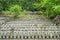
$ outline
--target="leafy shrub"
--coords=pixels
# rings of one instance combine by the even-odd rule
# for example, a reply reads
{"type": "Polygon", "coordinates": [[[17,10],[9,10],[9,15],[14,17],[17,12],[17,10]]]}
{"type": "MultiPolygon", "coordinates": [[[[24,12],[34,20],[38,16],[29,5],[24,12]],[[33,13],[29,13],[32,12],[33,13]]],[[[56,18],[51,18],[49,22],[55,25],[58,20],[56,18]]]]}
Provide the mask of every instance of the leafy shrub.
{"type": "Polygon", "coordinates": [[[8,12],[5,14],[10,15],[12,14],[14,18],[18,18],[20,16],[18,15],[23,15],[24,13],[24,10],[31,11],[40,11],[40,13],[44,16],[49,17],[47,18],[52,18],[58,15],[60,15],[60,0],[0,0],[0,12],[2,10],[8,12]],[[19,13],[22,12],[23,12],[23,13],[19,13]],[[9,11],[6,11],[7,10],[9,11]],[[9,12],[10,12],[10,13],[9,14],[9,12]]]}
{"type": "Polygon", "coordinates": [[[57,16],[58,15],[60,15],[60,5],[57,5],[60,3],[58,1],[60,0],[55,1],[57,0],[41,0],[41,4],[40,5],[41,7],[40,8],[42,12],[42,15],[46,16],[48,18],[53,18],[57,16]],[[56,3],[57,2],[59,3],[56,3]]]}
{"type": "Polygon", "coordinates": [[[60,15],[60,6],[58,5],[54,6],[53,6],[51,10],[48,11],[50,11],[49,14],[49,18],[51,18],[51,19],[57,16],[58,15],[60,15]]]}
{"type": "Polygon", "coordinates": [[[18,5],[14,5],[10,7],[9,10],[10,11],[12,12],[14,16],[13,15],[14,19],[19,17],[17,16],[21,14],[19,13],[24,11],[23,10],[21,6],[18,5]]]}
{"type": "Polygon", "coordinates": [[[13,12],[18,12],[22,11],[22,7],[18,5],[12,5],[9,10],[13,12]]]}
{"type": "Polygon", "coordinates": [[[54,12],[58,15],[60,15],[60,5],[56,6],[54,6],[54,12]]]}
{"type": "Polygon", "coordinates": [[[1,5],[0,7],[0,11],[4,10],[3,9],[1,5]]]}

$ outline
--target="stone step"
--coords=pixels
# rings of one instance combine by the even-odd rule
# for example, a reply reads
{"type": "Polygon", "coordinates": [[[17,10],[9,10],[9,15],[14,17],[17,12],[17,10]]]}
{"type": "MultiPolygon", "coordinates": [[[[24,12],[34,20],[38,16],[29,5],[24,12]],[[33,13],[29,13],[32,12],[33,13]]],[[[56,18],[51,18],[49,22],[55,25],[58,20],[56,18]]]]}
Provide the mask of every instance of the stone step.
{"type": "Polygon", "coordinates": [[[38,35],[42,35],[45,36],[43,35],[49,36],[53,36],[58,35],[56,36],[60,35],[60,31],[0,31],[0,35],[4,35],[2,36],[7,35],[19,35],[24,36],[22,35],[29,36],[38,35]]]}
{"type": "MultiPolygon", "coordinates": [[[[45,39],[53,38],[57,39],[60,38],[60,26],[57,26],[51,22],[40,20],[36,21],[38,20],[27,20],[29,21],[25,20],[26,21],[22,20],[18,20],[20,21],[14,20],[13,21],[9,21],[4,24],[0,27],[0,40],[1,38],[4,39],[10,39],[8,38],[12,39],[16,38],[14,39],[37,39],[44,38],[42,39],[47,38],[45,39]]],[[[3,21],[2,19],[1,22],[3,21]]]]}
{"type": "Polygon", "coordinates": [[[50,36],[52,37],[48,36],[41,36],[43,35],[39,36],[38,35],[36,36],[22,36],[18,35],[20,36],[0,36],[0,39],[60,39],[60,36],[55,35],[57,36],[50,36]]]}

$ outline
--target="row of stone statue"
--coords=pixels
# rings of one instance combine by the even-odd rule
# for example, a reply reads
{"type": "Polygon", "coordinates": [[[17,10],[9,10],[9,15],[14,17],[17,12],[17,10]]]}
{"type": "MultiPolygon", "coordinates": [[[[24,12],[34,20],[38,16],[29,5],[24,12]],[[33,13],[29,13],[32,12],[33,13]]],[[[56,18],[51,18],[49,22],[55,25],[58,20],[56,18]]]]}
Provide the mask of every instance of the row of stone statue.
{"type": "Polygon", "coordinates": [[[19,36],[0,36],[0,39],[3,39],[1,38],[6,39],[53,39],[51,38],[55,39],[56,37],[56,39],[60,38],[60,36],[55,35],[57,36],[44,36],[40,35],[42,36],[36,35],[38,36],[34,35],[36,36],[21,36],[17,35],[19,36]]]}

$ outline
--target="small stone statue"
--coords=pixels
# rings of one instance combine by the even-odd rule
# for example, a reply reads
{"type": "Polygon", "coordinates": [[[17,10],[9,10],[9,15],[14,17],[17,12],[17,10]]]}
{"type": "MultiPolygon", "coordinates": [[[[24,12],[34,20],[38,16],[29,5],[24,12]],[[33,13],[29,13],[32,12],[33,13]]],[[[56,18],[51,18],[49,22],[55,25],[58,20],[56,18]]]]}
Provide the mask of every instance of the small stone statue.
{"type": "Polygon", "coordinates": [[[60,23],[60,15],[57,15],[53,20],[54,23],[58,26],[60,23]]]}

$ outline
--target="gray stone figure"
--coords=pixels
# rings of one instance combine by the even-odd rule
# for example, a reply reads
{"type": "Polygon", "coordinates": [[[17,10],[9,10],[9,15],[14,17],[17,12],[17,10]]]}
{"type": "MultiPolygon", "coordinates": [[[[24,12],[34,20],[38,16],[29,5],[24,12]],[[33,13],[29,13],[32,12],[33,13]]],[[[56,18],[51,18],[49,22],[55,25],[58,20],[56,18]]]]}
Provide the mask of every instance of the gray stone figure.
{"type": "Polygon", "coordinates": [[[57,15],[53,20],[54,23],[58,26],[60,23],[60,15],[57,15]]]}

